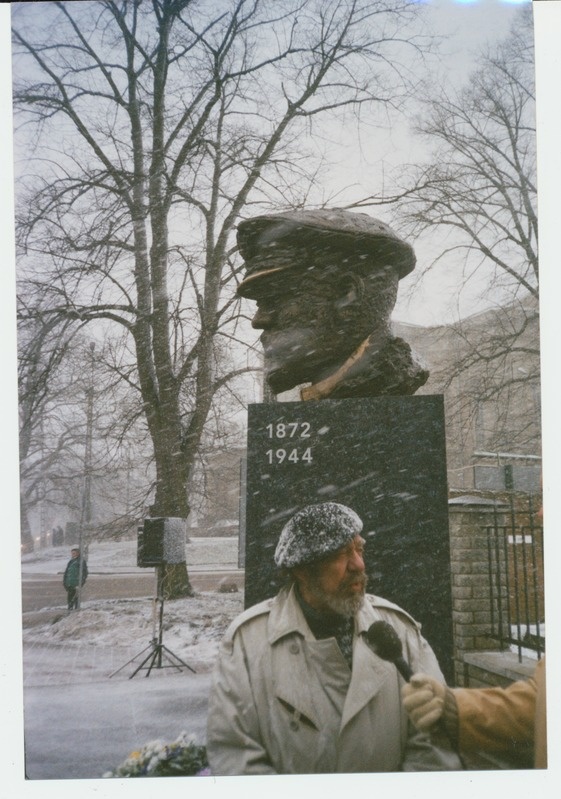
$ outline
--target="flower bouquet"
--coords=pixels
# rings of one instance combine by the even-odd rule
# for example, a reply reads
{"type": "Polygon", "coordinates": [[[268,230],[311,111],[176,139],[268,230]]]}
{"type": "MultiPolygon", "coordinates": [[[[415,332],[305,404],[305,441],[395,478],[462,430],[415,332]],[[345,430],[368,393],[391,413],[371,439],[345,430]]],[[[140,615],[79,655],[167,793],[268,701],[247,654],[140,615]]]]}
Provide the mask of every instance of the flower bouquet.
{"type": "Polygon", "coordinates": [[[139,750],[133,752],[113,771],[106,772],[103,776],[107,778],[141,777],[184,776],[205,776],[210,775],[205,745],[197,744],[193,736],[189,736],[184,732],[172,743],[166,744],[158,740],[148,743],[139,750]]]}

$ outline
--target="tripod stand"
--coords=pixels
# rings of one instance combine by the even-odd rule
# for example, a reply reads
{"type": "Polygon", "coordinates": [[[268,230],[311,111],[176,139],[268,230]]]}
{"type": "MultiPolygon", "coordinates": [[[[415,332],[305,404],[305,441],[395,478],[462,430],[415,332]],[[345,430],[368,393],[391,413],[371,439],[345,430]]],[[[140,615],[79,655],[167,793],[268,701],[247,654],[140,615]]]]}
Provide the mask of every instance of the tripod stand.
{"type": "Polygon", "coordinates": [[[156,596],[153,601],[153,637],[148,645],[110,675],[112,677],[141,656],[148,650],[148,653],[128,678],[132,679],[140,670],[146,670],[146,677],[149,677],[153,668],[174,668],[180,672],[183,666],[196,674],[195,670],[186,663],[162,643],[163,639],[164,584],[165,574],[164,565],[156,566],[156,596]],[[156,634],[156,614],[158,618],[158,629],[156,634]],[[168,661],[165,666],[163,662],[164,659],[168,661]]]}

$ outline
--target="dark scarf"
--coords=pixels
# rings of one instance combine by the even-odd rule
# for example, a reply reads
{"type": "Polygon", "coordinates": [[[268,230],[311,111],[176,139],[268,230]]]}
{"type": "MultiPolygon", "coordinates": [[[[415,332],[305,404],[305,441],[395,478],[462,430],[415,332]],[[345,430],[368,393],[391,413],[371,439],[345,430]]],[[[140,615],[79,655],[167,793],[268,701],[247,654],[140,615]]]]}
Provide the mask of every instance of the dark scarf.
{"type": "Polygon", "coordinates": [[[335,638],[339,647],[349,666],[352,670],[352,649],[354,626],[354,618],[342,616],[334,612],[319,611],[311,606],[303,599],[296,585],[296,596],[307,623],[316,639],[320,640],[331,637],[335,638]]]}

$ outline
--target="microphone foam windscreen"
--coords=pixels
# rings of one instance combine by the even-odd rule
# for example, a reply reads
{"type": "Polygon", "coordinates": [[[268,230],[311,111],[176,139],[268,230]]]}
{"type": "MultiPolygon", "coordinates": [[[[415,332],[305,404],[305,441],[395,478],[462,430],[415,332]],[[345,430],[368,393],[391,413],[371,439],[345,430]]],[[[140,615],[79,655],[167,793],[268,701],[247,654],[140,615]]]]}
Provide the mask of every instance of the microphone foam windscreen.
{"type": "Polygon", "coordinates": [[[388,622],[382,621],[377,621],[370,626],[367,632],[367,639],[370,646],[380,658],[393,662],[402,656],[402,643],[394,629],[388,622]]]}

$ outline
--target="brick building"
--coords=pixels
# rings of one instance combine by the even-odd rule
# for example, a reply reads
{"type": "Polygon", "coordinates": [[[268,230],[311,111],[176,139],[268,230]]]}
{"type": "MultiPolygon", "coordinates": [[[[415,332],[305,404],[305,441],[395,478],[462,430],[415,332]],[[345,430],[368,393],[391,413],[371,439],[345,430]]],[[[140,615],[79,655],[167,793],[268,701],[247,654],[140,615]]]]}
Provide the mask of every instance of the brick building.
{"type": "Polygon", "coordinates": [[[427,327],[394,322],[395,333],[407,341],[427,365],[430,372],[429,381],[416,393],[421,394],[443,394],[445,403],[448,481],[451,494],[475,490],[488,491],[511,489],[525,491],[539,491],[541,467],[539,320],[537,300],[530,296],[521,301],[489,310],[466,318],[457,324],[427,327]]]}

